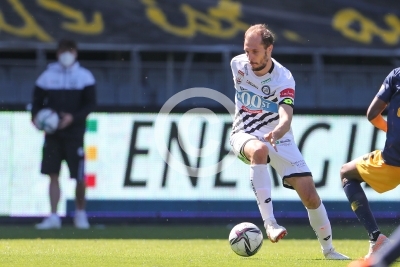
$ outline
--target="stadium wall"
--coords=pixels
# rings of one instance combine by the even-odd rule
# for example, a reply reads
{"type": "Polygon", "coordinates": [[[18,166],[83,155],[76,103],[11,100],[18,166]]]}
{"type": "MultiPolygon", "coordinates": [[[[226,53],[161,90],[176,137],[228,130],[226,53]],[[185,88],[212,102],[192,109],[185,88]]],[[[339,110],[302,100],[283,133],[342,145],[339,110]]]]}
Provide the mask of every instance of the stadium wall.
{"type": "MultiPolygon", "coordinates": [[[[88,214],[92,217],[151,219],[172,219],[201,218],[206,219],[260,217],[248,177],[248,167],[237,159],[230,150],[229,137],[232,118],[229,114],[191,113],[103,113],[98,112],[90,115],[87,125],[86,144],[86,170],[88,214]]],[[[362,116],[338,115],[295,115],[293,122],[293,130],[298,144],[313,174],[317,188],[332,218],[354,218],[339,181],[339,171],[342,164],[355,157],[383,147],[385,138],[384,133],[377,131],[362,116]]],[[[49,210],[47,192],[48,178],[40,174],[41,148],[44,136],[30,122],[30,114],[26,112],[0,112],[0,134],[4,142],[0,142],[0,177],[0,189],[0,216],[11,217],[38,217],[47,215],[49,210]]],[[[306,218],[307,214],[294,191],[283,188],[281,180],[272,169],[273,195],[276,217],[292,219],[306,218]]],[[[377,218],[399,218],[398,203],[398,189],[380,195],[365,187],[377,218]]],[[[74,212],[74,180],[68,179],[68,171],[65,164],[62,168],[61,183],[62,193],[59,209],[62,216],[71,217],[74,212]]]]}

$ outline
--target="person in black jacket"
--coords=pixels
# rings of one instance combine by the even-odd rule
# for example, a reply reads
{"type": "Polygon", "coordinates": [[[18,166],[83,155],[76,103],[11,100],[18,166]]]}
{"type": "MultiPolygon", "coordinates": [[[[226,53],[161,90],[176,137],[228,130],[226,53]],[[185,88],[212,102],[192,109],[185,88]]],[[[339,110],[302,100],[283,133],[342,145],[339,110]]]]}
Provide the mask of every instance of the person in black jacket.
{"type": "Polygon", "coordinates": [[[77,60],[78,49],[76,43],[71,40],[62,40],[58,42],[57,55],[58,62],[49,64],[47,68],[38,78],[34,90],[32,108],[32,122],[37,114],[42,108],[50,108],[57,112],[60,118],[58,129],[52,134],[46,133],[43,148],[41,169],[41,173],[50,176],[49,192],[51,211],[51,215],[35,226],[38,229],[56,229],[61,227],[61,220],[57,213],[57,208],[61,192],[59,182],[59,175],[61,167],[61,163],[65,160],[68,166],[71,178],[76,179],[76,189],[75,193],[76,209],[74,220],[75,227],[82,229],[87,229],[90,227],[85,210],[85,193],[86,189],[84,171],[84,137],[86,126],[86,119],[89,113],[93,111],[96,105],[96,98],[95,81],[94,77],[90,71],[82,67],[77,60]]]}

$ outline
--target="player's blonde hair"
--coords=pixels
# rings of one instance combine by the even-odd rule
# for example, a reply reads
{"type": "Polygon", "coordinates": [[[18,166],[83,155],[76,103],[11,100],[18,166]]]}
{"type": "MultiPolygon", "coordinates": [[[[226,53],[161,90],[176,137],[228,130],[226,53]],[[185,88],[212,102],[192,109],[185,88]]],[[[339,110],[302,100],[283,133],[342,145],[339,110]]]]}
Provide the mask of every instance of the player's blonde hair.
{"type": "Polygon", "coordinates": [[[274,35],[268,28],[265,24],[255,24],[248,28],[244,35],[245,40],[246,38],[246,37],[253,33],[258,34],[261,36],[261,41],[265,48],[266,48],[273,44],[275,39],[274,35]]]}

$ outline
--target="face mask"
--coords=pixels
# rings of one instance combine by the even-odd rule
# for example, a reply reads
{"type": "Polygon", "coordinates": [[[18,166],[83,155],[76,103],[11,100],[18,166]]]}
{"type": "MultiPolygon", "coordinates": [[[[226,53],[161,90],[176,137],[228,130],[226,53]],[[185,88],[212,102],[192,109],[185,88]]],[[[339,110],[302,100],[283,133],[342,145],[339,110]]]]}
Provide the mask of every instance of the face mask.
{"type": "Polygon", "coordinates": [[[67,51],[60,54],[58,59],[59,63],[63,65],[65,67],[70,67],[75,61],[75,55],[72,53],[67,51]]]}

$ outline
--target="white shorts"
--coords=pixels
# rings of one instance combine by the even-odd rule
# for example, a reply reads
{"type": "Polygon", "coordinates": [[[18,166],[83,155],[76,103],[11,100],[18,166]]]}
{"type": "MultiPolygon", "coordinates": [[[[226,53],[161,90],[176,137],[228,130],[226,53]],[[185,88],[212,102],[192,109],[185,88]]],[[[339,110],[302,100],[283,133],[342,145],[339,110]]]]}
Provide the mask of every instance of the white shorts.
{"type": "Polygon", "coordinates": [[[278,152],[261,136],[252,135],[242,132],[231,135],[230,142],[234,152],[238,158],[247,164],[251,163],[244,153],[244,145],[251,140],[258,140],[266,144],[269,150],[268,162],[275,170],[282,179],[285,187],[293,189],[291,186],[286,183],[284,179],[294,177],[312,176],[311,172],[306,163],[294,140],[293,134],[289,130],[281,139],[276,142],[276,147],[278,152]]]}

